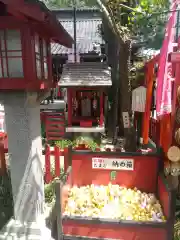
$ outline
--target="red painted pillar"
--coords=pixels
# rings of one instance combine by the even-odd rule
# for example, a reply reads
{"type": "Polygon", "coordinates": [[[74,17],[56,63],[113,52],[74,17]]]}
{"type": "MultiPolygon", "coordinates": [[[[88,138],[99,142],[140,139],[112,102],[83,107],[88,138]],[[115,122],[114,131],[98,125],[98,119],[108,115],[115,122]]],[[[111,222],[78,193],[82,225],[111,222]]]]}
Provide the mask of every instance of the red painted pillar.
{"type": "Polygon", "coordinates": [[[69,160],[68,162],[69,154],[69,148],[65,147],[67,148],[64,148],[64,172],[66,172],[69,166],[69,160]]]}
{"type": "Polygon", "coordinates": [[[4,175],[6,172],[7,171],[6,166],[5,152],[4,145],[3,141],[1,142],[0,143],[0,174],[4,175]]]}
{"type": "Polygon", "coordinates": [[[68,126],[72,126],[72,89],[70,88],[67,89],[68,93],[67,91],[68,105],[68,126]]]}
{"type": "Polygon", "coordinates": [[[103,94],[104,96],[103,91],[101,91],[100,94],[100,127],[104,126],[103,125],[104,119],[104,98],[103,94]]]}
{"type": "Polygon", "coordinates": [[[153,89],[154,71],[154,60],[151,60],[146,66],[146,75],[147,87],[146,100],[145,111],[143,117],[142,135],[143,137],[143,144],[148,144],[149,138],[149,130],[150,126],[149,126],[151,110],[152,94],[153,89]]]}
{"type": "Polygon", "coordinates": [[[60,176],[61,170],[60,172],[61,168],[61,164],[60,160],[61,152],[60,148],[57,146],[55,146],[54,149],[55,164],[55,177],[60,177],[60,176]]]}

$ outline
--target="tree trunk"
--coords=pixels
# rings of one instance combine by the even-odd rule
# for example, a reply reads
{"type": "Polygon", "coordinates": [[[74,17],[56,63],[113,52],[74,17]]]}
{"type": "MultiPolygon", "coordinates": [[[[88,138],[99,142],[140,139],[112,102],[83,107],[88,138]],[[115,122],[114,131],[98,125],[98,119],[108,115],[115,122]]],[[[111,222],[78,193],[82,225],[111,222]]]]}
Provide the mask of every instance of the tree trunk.
{"type": "Polygon", "coordinates": [[[117,37],[114,34],[109,26],[107,25],[108,26],[104,26],[105,34],[106,32],[106,37],[108,40],[108,63],[111,67],[111,71],[112,85],[111,89],[109,91],[109,99],[111,103],[111,109],[108,115],[108,136],[113,138],[113,144],[115,141],[115,135],[118,119],[117,113],[118,109],[118,101],[119,103],[118,94],[118,89],[119,85],[118,80],[119,80],[118,75],[119,53],[119,45],[117,37]]]}
{"type": "Polygon", "coordinates": [[[132,123],[131,112],[131,91],[129,82],[129,78],[130,50],[130,42],[126,42],[126,43],[120,45],[119,64],[119,70],[120,90],[120,98],[122,115],[120,116],[123,116],[123,112],[128,112],[129,114],[130,125],[129,128],[124,128],[125,146],[125,150],[133,152],[136,151],[136,134],[135,129],[132,123]]]}
{"type": "Polygon", "coordinates": [[[113,87],[112,85],[113,94],[112,111],[112,115],[113,121],[111,122],[112,126],[112,133],[113,141],[114,141],[116,129],[117,123],[117,109],[118,105],[117,98],[118,94],[117,90],[118,92],[117,83],[117,62],[115,59],[115,64],[113,64],[112,69],[112,73],[113,87]]]}

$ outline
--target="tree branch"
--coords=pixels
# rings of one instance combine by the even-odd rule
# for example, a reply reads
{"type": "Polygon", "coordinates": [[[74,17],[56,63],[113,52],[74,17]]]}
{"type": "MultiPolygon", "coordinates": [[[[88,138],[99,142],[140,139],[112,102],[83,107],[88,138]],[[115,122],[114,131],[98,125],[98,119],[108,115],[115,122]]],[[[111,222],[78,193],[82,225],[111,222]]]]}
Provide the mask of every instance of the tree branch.
{"type": "Polygon", "coordinates": [[[113,22],[109,13],[105,5],[101,0],[97,0],[97,3],[105,15],[105,16],[108,21],[108,22],[112,29],[115,35],[116,33],[117,35],[116,30],[116,26],[114,26],[113,22]]]}
{"type": "Polygon", "coordinates": [[[132,12],[135,12],[139,14],[146,15],[144,13],[140,12],[135,9],[130,7],[123,4],[120,4],[118,5],[132,12]]]}
{"type": "Polygon", "coordinates": [[[124,42],[123,38],[122,38],[118,28],[117,26],[111,10],[108,6],[105,5],[105,3],[103,3],[103,0],[96,0],[97,2],[97,3],[103,12],[105,16],[108,21],[109,24],[112,29],[112,30],[114,33],[118,38],[121,43],[125,43],[124,42]]]}

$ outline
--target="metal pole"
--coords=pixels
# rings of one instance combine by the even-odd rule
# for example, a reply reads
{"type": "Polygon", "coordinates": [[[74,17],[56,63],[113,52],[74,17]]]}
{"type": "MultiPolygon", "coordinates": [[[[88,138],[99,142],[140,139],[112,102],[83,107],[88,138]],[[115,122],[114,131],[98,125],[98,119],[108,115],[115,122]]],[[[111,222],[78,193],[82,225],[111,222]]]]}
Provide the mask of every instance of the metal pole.
{"type": "Polygon", "coordinates": [[[76,63],[77,61],[77,43],[76,28],[76,0],[73,0],[73,13],[74,27],[74,59],[76,63]]]}

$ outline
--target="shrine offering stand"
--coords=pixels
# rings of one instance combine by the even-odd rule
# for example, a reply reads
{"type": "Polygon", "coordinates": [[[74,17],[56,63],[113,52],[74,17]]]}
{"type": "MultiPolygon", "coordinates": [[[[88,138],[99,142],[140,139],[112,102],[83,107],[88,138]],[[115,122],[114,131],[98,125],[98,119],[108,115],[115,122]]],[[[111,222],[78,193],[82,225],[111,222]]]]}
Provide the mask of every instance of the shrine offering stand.
{"type": "Polygon", "coordinates": [[[67,170],[67,174],[64,180],[58,180],[56,186],[57,227],[58,231],[58,239],[99,239],[140,240],[173,240],[173,225],[175,209],[175,192],[169,188],[164,176],[159,170],[159,166],[161,161],[157,153],[133,153],[99,152],[70,151],[71,161],[67,170]],[[63,215],[68,195],[69,187],[74,186],[99,185],[107,185],[110,183],[134,189],[135,188],[147,193],[154,193],[158,200],[160,201],[166,220],[165,222],[153,221],[116,220],[114,219],[73,216],[63,215]]]}
{"type": "Polygon", "coordinates": [[[75,138],[80,135],[89,136],[100,139],[101,133],[105,133],[105,117],[107,110],[108,101],[107,94],[107,89],[112,85],[111,76],[111,71],[106,63],[94,62],[96,63],[88,62],[82,62],[80,63],[69,63],[64,66],[63,69],[62,75],[59,82],[59,87],[67,88],[68,119],[66,129],[66,133],[71,134],[72,138],[75,138]]]}

